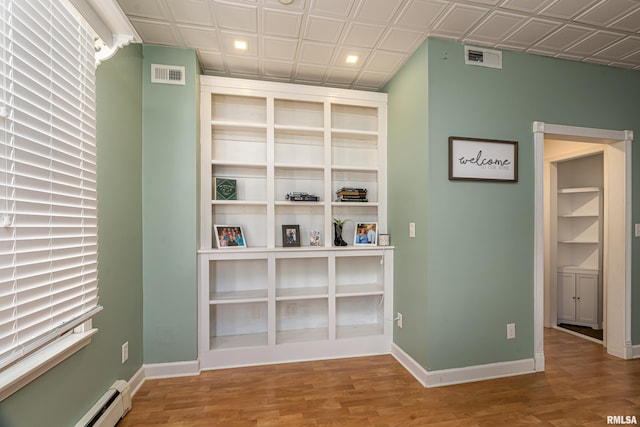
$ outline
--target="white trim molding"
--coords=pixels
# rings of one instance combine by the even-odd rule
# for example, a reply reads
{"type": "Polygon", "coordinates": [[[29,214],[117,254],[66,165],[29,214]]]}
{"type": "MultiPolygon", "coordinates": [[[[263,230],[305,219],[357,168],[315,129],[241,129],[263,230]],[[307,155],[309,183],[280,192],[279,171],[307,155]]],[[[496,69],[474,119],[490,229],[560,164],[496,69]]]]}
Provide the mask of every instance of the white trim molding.
{"type": "Polygon", "coordinates": [[[130,378],[128,382],[133,396],[137,393],[141,386],[149,379],[175,378],[177,377],[196,376],[201,373],[199,361],[190,361],[166,363],[142,365],[138,371],[130,378]]]}
{"type": "Polygon", "coordinates": [[[633,138],[633,132],[628,130],[621,131],[549,124],[542,122],[533,122],[534,146],[535,195],[534,256],[534,352],[536,356],[536,370],[539,357],[544,357],[543,335],[544,315],[544,199],[544,138],[568,141],[607,144],[605,172],[605,180],[608,188],[617,189],[609,192],[605,208],[610,224],[605,230],[605,242],[604,281],[606,297],[604,309],[606,329],[605,334],[605,345],[609,354],[626,359],[632,358],[635,353],[631,340],[631,238],[632,234],[631,207],[631,145],[633,138]]]}
{"type": "Polygon", "coordinates": [[[94,328],[83,332],[73,333],[66,336],[52,343],[41,350],[29,356],[25,360],[6,369],[0,375],[0,401],[1,401],[71,356],[75,353],[89,344],[92,338],[99,330],[94,328]]]}
{"type": "Polygon", "coordinates": [[[146,364],[143,366],[144,370],[145,379],[152,379],[169,378],[189,376],[196,376],[200,374],[200,362],[196,360],[194,361],[174,362],[168,363],[150,364],[146,364]]]}
{"type": "Polygon", "coordinates": [[[536,372],[536,363],[534,359],[527,359],[456,368],[433,371],[426,370],[399,347],[393,343],[391,354],[420,383],[427,388],[458,384],[519,375],[534,373],[536,372]]]}
{"type": "Polygon", "coordinates": [[[146,379],[145,376],[145,370],[143,365],[128,381],[132,395],[135,395],[140,388],[144,383],[146,379]]]}
{"type": "Polygon", "coordinates": [[[428,378],[429,372],[426,370],[417,362],[412,358],[397,345],[394,342],[391,347],[391,354],[413,377],[425,387],[429,386],[428,385],[428,378]]]}
{"type": "Polygon", "coordinates": [[[112,57],[120,48],[132,43],[143,43],[141,38],[120,7],[116,0],[67,0],[71,5],[82,17],[93,30],[98,38],[96,41],[96,65],[112,57]]]}

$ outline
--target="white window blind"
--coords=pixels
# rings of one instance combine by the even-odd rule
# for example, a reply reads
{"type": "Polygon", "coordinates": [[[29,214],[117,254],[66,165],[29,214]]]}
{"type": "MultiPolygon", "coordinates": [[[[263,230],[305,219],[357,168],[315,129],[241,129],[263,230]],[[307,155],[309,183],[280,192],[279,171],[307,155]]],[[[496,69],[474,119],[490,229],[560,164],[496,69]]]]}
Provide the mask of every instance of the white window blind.
{"type": "Polygon", "coordinates": [[[78,21],[59,0],[0,0],[2,77],[0,91],[0,280],[0,373],[25,362],[26,357],[81,330],[87,320],[99,311],[97,281],[97,222],[95,116],[95,72],[94,39],[85,24],[78,21]]]}

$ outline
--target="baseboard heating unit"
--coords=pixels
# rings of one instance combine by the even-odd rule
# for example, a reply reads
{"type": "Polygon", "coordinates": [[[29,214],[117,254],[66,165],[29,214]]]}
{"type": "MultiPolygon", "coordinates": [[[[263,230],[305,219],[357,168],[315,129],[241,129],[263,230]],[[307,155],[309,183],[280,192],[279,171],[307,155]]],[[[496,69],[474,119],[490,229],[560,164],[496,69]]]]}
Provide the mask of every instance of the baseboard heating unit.
{"type": "Polygon", "coordinates": [[[114,427],[131,408],[131,394],[129,384],[123,380],[117,380],[76,425],[75,427],[114,427]]]}

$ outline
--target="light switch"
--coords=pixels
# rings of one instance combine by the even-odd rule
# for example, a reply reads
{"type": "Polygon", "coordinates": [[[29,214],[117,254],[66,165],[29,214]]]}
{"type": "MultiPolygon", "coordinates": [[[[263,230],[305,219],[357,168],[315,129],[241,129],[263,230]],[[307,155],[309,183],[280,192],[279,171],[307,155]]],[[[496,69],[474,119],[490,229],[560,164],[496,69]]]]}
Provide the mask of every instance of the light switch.
{"type": "Polygon", "coordinates": [[[409,237],[411,238],[415,238],[415,224],[416,223],[412,222],[410,223],[409,224],[409,237]]]}
{"type": "Polygon", "coordinates": [[[640,237],[640,224],[635,224],[635,237],[640,237]]]}

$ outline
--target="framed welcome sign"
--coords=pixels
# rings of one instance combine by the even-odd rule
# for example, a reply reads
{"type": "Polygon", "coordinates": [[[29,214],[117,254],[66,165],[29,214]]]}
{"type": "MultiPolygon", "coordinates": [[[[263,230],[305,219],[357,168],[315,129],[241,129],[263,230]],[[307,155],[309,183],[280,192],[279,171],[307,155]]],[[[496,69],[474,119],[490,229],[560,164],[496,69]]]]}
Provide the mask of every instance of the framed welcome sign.
{"type": "Polygon", "coordinates": [[[498,140],[457,137],[449,137],[449,180],[468,180],[514,182],[518,182],[518,142],[498,140]]]}

